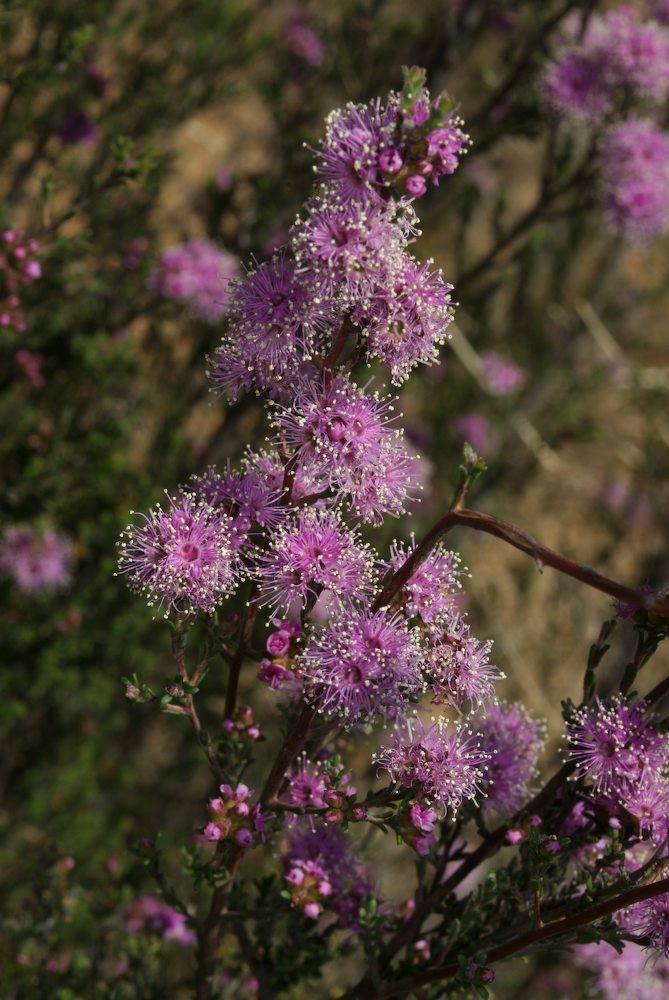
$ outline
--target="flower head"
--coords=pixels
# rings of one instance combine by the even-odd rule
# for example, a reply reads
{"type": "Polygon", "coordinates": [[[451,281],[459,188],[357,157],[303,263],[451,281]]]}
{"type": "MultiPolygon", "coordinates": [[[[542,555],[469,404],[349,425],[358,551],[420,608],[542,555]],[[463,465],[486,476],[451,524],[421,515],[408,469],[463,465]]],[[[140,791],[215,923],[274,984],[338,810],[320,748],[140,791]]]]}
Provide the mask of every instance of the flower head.
{"type": "Polygon", "coordinates": [[[546,739],[544,723],[534,719],[520,703],[508,704],[490,704],[473,721],[482,746],[490,755],[482,805],[483,811],[495,811],[505,816],[510,816],[520,808],[531,793],[530,783],[537,773],[536,763],[546,739]]]}
{"type": "Polygon", "coordinates": [[[198,317],[209,323],[217,322],[227,312],[230,280],[237,273],[238,265],[233,257],[206,240],[193,239],[184,244],[172,247],[164,251],[148,280],[148,288],[165,298],[178,300],[189,305],[198,317]]]}
{"type": "Polygon", "coordinates": [[[191,493],[183,493],[170,500],[170,508],[164,512],[159,504],[144,516],[144,524],[127,526],[120,543],[119,572],[127,573],[131,588],[145,594],[150,603],[166,604],[168,610],[203,611],[209,614],[234,589],[235,577],[230,519],[191,493]]]}
{"type": "Polygon", "coordinates": [[[457,811],[465,801],[475,799],[486,782],[488,764],[491,754],[483,748],[478,737],[466,728],[455,726],[450,729],[444,718],[440,717],[428,729],[420,720],[414,720],[399,727],[392,744],[381,748],[381,752],[374,757],[375,764],[388,771],[394,781],[408,788],[414,788],[422,797],[446,810],[457,811]]]}
{"type": "Polygon", "coordinates": [[[645,717],[645,706],[643,702],[631,703],[619,696],[607,702],[597,699],[594,705],[577,710],[567,724],[567,738],[570,744],[569,757],[577,765],[577,773],[588,780],[598,794],[618,794],[626,782],[637,780],[645,767],[659,768],[666,760],[666,746],[663,738],[645,717]]]}
{"type": "Polygon", "coordinates": [[[370,551],[343,522],[336,512],[309,508],[290,517],[278,528],[273,531],[268,549],[259,553],[256,562],[261,598],[267,602],[286,609],[295,601],[305,604],[311,594],[314,598],[322,588],[336,597],[350,599],[371,593],[373,582],[373,563],[370,551]]]}
{"type": "Polygon", "coordinates": [[[445,702],[459,708],[467,701],[480,704],[494,699],[494,685],[504,676],[490,661],[492,642],[488,640],[481,642],[473,636],[464,616],[452,613],[447,619],[431,629],[429,646],[427,652],[427,675],[434,694],[433,702],[438,703],[445,702]]]}
{"type": "MultiPolygon", "coordinates": [[[[460,579],[466,571],[461,565],[461,559],[457,553],[448,550],[439,542],[411,575],[403,588],[408,598],[404,607],[408,617],[418,617],[426,624],[431,624],[452,615],[455,604],[455,600],[461,589],[460,579]]],[[[413,535],[409,546],[397,541],[392,542],[388,566],[393,572],[397,572],[415,550],[415,540],[413,535]]]]}
{"type": "Polygon", "coordinates": [[[613,126],[602,139],[599,150],[602,173],[602,200],[604,211],[612,227],[635,243],[643,243],[665,229],[669,220],[669,137],[650,120],[630,119],[613,126]]]}
{"type": "Polygon", "coordinates": [[[39,533],[33,527],[7,527],[0,541],[0,573],[13,579],[18,589],[30,594],[59,588],[68,584],[71,578],[72,551],[71,544],[65,538],[50,530],[39,533]]]}
{"type": "Polygon", "coordinates": [[[415,637],[398,615],[345,608],[332,618],[325,628],[314,635],[301,659],[306,678],[308,695],[319,710],[344,722],[363,722],[380,717],[394,718],[403,711],[422,689],[420,674],[420,654],[415,637]]]}

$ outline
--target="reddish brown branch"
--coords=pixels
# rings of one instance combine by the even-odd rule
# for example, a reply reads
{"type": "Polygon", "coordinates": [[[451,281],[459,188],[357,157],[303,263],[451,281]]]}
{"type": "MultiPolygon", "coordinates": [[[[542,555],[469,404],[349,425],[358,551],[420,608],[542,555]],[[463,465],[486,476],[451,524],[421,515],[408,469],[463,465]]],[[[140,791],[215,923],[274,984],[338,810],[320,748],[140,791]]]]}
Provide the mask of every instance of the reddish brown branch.
{"type": "MultiPolygon", "coordinates": [[[[486,958],[486,964],[493,964],[520,953],[526,952],[543,941],[569,933],[630,905],[659,895],[669,891],[669,877],[656,882],[628,889],[613,898],[598,903],[580,912],[537,927],[489,951],[486,958]]],[[[460,969],[456,963],[429,970],[393,983],[384,983],[356,988],[348,996],[348,1000],[379,1000],[411,992],[422,986],[452,978],[460,969]]]]}
{"type": "Polygon", "coordinates": [[[375,601],[374,610],[387,606],[429,554],[440,539],[453,527],[462,526],[493,535],[531,556],[540,567],[548,566],[638,609],[643,608],[662,617],[669,617],[669,599],[653,600],[642,592],[625,586],[600,574],[591,567],[579,563],[544,546],[530,535],[513,525],[491,515],[464,508],[454,508],[431,528],[420,543],[391,578],[375,601]]]}

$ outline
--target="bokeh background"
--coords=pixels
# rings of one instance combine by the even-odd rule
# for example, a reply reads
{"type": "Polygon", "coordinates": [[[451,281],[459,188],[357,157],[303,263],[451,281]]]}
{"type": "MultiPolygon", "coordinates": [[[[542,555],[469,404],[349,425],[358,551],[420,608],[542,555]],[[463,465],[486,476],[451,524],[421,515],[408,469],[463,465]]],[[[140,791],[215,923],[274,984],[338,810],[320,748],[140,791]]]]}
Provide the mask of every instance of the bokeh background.
{"type": "MultiPolygon", "coordinates": [[[[611,229],[600,206],[597,173],[587,159],[588,138],[559,124],[542,105],[537,82],[561,22],[607,4],[476,0],[338,0],[332,3],[186,0],[61,0],[56,4],[28,0],[1,5],[1,228],[36,240],[41,276],[25,284],[0,337],[3,359],[0,390],[0,516],[5,540],[21,528],[38,566],[26,587],[5,554],[2,600],[0,895],[6,899],[0,930],[0,976],[10,997],[178,996],[185,962],[179,944],[129,931],[125,914],[139,895],[156,891],[132,846],[160,829],[174,877],[179,879],[179,848],[201,823],[210,780],[184,721],[126,701],[124,679],[137,675],[159,692],[174,677],[168,630],[115,576],[115,542],[132,509],[145,510],[191,474],[238,457],[267,434],[261,405],[253,398],[231,407],[208,393],[204,358],[219,342],[221,318],[204,318],[157,279],[163,252],[190,240],[207,240],[226,255],[208,265],[215,275],[269,255],[283,240],[312,183],[312,155],[326,112],[348,100],[365,101],[401,85],[401,65],[423,64],[433,93],[445,88],[456,97],[473,143],[461,169],[420,201],[420,256],[432,256],[455,287],[456,329],[439,365],[416,372],[399,394],[407,433],[424,458],[425,492],[416,517],[384,527],[383,542],[426,529],[450,501],[465,438],[489,463],[471,504],[518,524],[545,543],[630,585],[666,583],[669,443],[666,319],[669,303],[668,239],[632,246],[611,229]],[[63,539],[67,572],[57,587],[39,583],[39,565],[49,561],[49,532],[63,539]]],[[[478,636],[495,639],[495,660],[507,675],[502,696],[522,699],[550,725],[545,770],[559,758],[561,698],[579,699],[587,650],[611,611],[610,602],[486,536],[452,535],[472,573],[465,592],[478,636]]],[[[547,961],[544,986],[525,973],[495,987],[495,996],[579,996],[583,987],[577,972],[561,966],[562,987],[547,961]]],[[[390,849],[378,876],[388,893],[409,891],[400,854],[390,849]]],[[[622,628],[605,664],[605,683],[615,685],[634,636],[622,628]]],[[[210,676],[202,699],[209,726],[220,722],[224,693],[221,677],[210,676]]],[[[274,707],[248,670],[242,696],[259,700],[261,721],[271,727],[274,707]]],[[[643,687],[668,663],[661,651],[643,687]]]]}

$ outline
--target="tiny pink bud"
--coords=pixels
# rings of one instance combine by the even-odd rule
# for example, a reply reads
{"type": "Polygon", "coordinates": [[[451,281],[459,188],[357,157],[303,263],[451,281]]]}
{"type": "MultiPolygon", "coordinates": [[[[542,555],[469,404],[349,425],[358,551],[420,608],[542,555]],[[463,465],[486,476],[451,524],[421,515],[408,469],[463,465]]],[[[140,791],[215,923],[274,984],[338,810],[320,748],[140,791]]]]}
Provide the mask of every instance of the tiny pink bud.
{"type": "Polygon", "coordinates": [[[506,832],[505,837],[506,842],[511,845],[516,845],[520,843],[525,839],[525,835],[524,831],[517,829],[511,829],[506,832]]]}
{"type": "Polygon", "coordinates": [[[311,902],[306,904],[303,911],[306,916],[312,919],[316,919],[321,911],[320,905],[314,902],[311,902]]]}

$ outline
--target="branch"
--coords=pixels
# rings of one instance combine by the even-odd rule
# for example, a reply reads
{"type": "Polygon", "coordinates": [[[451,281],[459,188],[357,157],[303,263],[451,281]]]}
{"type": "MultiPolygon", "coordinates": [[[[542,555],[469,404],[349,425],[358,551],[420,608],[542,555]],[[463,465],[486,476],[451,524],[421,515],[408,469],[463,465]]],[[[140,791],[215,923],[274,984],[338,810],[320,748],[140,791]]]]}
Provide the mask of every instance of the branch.
{"type": "MultiPolygon", "coordinates": [[[[649,885],[634,887],[623,892],[614,898],[598,903],[579,913],[537,927],[488,952],[485,964],[493,964],[522,952],[526,952],[543,941],[569,933],[630,905],[669,892],[669,877],[649,885]]],[[[348,995],[348,1000],[367,1000],[379,1000],[414,991],[417,987],[450,979],[460,971],[460,966],[455,963],[429,970],[393,983],[381,983],[374,986],[357,988],[348,995]]]]}
{"type": "Polygon", "coordinates": [[[669,599],[651,600],[646,594],[623,585],[604,576],[588,566],[580,564],[567,557],[544,546],[530,535],[513,525],[491,515],[464,508],[455,507],[431,528],[420,543],[391,578],[374,602],[374,610],[388,606],[399,591],[423,562],[440,539],[454,526],[464,526],[493,535],[531,556],[541,569],[546,565],[638,609],[644,609],[661,617],[669,617],[669,599]]]}

